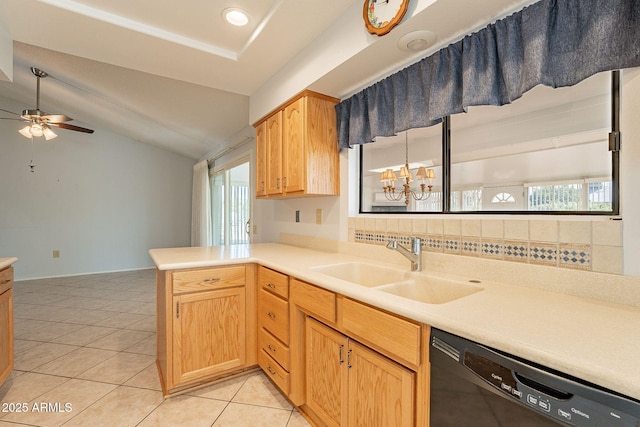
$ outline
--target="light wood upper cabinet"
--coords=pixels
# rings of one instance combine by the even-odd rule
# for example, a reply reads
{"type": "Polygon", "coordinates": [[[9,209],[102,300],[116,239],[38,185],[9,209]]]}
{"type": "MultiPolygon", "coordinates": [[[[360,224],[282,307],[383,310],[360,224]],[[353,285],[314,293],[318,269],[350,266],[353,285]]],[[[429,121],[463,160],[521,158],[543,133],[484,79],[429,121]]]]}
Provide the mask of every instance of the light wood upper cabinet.
{"type": "Polygon", "coordinates": [[[266,133],[266,120],[256,127],[256,196],[261,197],[266,196],[266,133]]]}
{"type": "Polygon", "coordinates": [[[266,150],[265,154],[266,168],[265,172],[266,176],[266,191],[267,195],[279,195],[283,193],[282,184],[282,158],[283,154],[282,123],[283,112],[279,111],[267,119],[266,124],[266,150]]]}
{"type": "Polygon", "coordinates": [[[257,155],[256,176],[256,197],[295,197],[319,195],[339,195],[339,165],[335,105],[340,100],[309,91],[304,91],[255,124],[256,130],[256,151],[257,155]],[[264,181],[267,190],[261,192],[264,181]],[[264,157],[264,167],[260,164],[264,157]]]}
{"type": "Polygon", "coordinates": [[[299,193],[305,190],[305,136],[305,102],[308,98],[301,98],[287,106],[284,110],[283,139],[286,143],[283,148],[283,170],[284,188],[287,193],[299,193]]]}

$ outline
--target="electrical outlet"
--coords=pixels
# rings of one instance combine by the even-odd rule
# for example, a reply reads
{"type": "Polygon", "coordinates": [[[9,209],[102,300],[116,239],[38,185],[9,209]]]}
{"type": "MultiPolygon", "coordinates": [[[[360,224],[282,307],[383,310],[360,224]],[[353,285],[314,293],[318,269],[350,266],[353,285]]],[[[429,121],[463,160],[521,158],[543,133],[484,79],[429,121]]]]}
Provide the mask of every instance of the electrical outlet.
{"type": "Polygon", "coordinates": [[[323,210],[321,209],[316,209],[316,224],[322,224],[323,220],[323,210]]]}
{"type": "Polygon", "coordinates": [[[55,258],[60,258],[60,251],[58,250],[53,250],[53,253],[52,257],[55,258]]]}
{"type": "Polygon", "coordinates": [[[253,234],[257,234],[259,232],[257,231],[258,229],[257,225],[253,225],[253,234]]]}

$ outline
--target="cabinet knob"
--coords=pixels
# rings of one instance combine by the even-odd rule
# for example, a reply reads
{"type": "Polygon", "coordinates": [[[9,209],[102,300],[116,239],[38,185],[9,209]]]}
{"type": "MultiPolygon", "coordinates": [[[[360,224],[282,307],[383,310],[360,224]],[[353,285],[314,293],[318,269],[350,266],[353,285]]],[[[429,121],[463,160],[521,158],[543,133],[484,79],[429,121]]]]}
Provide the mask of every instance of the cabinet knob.
{"type": "Polygon", "coordinates": [[[268,366],[267,368],[268,372],[272,375],[276,375],[276,372],[270,367],[272,366],[268,366]]]}
{"type": "Polygon", "coordinates": [[[269,343],[267,346],[267,347],[271,352],[275,353],[276,351],[275,347],[274,349],[269,343]]]}
{"type": "Polygon", "coordinates": [[[265,286],[269,288],[274,289],[276,288],[275,285],[274,285],[271,283],[266,283],[265,286]]]}
{"type": "Polygon", "coordinates": [[[269,311],[266,313],[271,319],[275,319],[276,317],[276,315],[269,311]]]}
{"type": "Polygon", "coordinates": [[[11,283],[11,279],[7,279],[3,281],[0,284],[0,285],[4,285],[9,283],[10,281],[11,283]]]}

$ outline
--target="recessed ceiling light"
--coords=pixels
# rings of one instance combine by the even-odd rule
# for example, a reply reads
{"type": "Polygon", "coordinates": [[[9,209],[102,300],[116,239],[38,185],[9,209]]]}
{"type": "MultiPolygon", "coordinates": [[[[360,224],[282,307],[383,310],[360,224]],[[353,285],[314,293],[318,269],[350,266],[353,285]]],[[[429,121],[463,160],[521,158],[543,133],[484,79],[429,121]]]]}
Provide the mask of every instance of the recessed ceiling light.
{"type": "Polygon", "coordinates": [[[236,8],[228,8],[223,10],[222,17],[223,15],[224,20],[233,25],[238,26],[243,26],[245,25],[250,21],[246,12],[240,9],[236,8]]]}
{"type": "Polygon", "coordinates": [[[398,41],[398,48],[402,50],[411,52],[415,52],[427,49],[434,44],[437,39],[437,35],[433,32],[425,30],[419,30],[408,33],[401,37],[398,41]]]}

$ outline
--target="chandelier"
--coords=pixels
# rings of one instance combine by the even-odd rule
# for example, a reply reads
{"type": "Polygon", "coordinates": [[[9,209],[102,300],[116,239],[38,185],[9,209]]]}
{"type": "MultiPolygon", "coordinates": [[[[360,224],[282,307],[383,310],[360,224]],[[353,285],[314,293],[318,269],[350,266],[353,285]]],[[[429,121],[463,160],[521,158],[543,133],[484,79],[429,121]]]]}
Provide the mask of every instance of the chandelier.
{"type": "Polygon", "coordinates": [[[413,182],[413,176],[409,169],[408,152],[408,130],[405,133],[405,165],[400,168],[399,175],[403,188],[396,193],[395,182],[398,178],[395,172],[390,168],[381,173],[380,182],[382,182],[385,196],[387,200],[396,201],[405,200],[405,205],[409,205],[411,197],[416,201],[427,200],[432,194],[432,180],[436,178],[435,173],[433,169],[426,169],[423,165],[417,168],[416,177],[420,183],[420,191],[413,191],[410,184],[413,182]]]}

